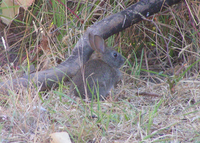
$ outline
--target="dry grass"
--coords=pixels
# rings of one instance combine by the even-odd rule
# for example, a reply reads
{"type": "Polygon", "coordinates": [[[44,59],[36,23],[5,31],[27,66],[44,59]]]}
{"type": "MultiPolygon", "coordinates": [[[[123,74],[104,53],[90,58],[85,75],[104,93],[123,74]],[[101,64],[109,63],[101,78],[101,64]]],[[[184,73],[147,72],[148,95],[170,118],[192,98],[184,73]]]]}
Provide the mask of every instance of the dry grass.
{"type": "MultiPolygon", "coordinates": [[[[124,76],[123,80],[113,92],[114,96],[113,99],[87,103],[78,98],[73,97],[69,92],[70,83],[60,83],[60,86],[47,92],[38,92],[38,89],[22,89],[18,92],[10,91],[10,97],[1,95],[0,110],[0,142],[49,142],[49,134],[55,132],[65,131],[69,133],[73,142],[146,142],[198,142],[200,139],[200,103],[199,52],[199,44],[200,38],[199,25],[200,19],[199,2],[194,0],[187,0],[135,25],[116,35],[108,39],[108,45],[116,46],[120,50],[127,59],[122,69],[124,76]],[[143,96],[138,96],[138,93],[142,94],[143,91],[143,96]]],[[[61,5],[49,7],[45,2],[40,4],[41,10],[31,11],[35,16],[37,13],[36,27],[44,26],[49,35],[45,36],[40,32],[31,36],[27,33],[23,37],[19,36],[17,41],[21,40],[20,47],[26,47],[28,52],[30,63],[28,64],[28,58],[19,51],[17,61],[13,66],[21,66],[20,70],[14,70],[12,66],[7,63],[2,66],[2,73],[1,80],[3,81],[12,79],[21,74],[32,72],[27,69],[31,64],[38,65],[31,71],[43,70],[56,65],[62,60],[70,55],[72,49],[87,26],[91,25],[91,21],[98,21],[108,15],[118,12],[135,2],[117,2],[111,3],[109,1],[99,8],[96,1],[92,3],[81,3],[68,3],[68,7],[76,11],[80,19],[77,19],[70,11],[67,16],[61,5]],[[64,20],[54,19],[52,15],[56,15],[56,10],[60,11],[60,15],[64,16],[64,20]],[[35,48],[45,47],[45,43],[47,48],[40,51],[44,54],[35,54],[35,48]],[[51,22],[58,26],[51,29],[51,22]],[[65,42],[65,44],[61,43],[63,35],[65,42]],[[55,29],[58,30],[54,34],[50,33],[55,29]],[[102,16],[97,16],[100,11],[102,16]],[[42,18],[43,22],[39,22],[42,18]],[[84,20],[84,24],[80,23],[84,20]],[[31,61],[35,56],[35,60],[31,61]]],[[[30,26],[23,29],[30,32],[35,30],[34,26],[30,26]]],[[[10,49],[15,49],[15,46],[9,46],[10,49]]],[[[14,24],[13,29],[17,27],[14,24]]],[[[30,14],[27,18],[31,18],[30,14]]]]}

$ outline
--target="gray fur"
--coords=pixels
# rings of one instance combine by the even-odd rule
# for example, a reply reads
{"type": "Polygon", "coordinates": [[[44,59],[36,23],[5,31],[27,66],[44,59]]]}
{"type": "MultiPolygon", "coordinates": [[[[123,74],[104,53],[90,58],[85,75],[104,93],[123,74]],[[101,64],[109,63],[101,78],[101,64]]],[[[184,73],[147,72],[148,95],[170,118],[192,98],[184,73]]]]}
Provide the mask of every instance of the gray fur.
{"type": "Polygon", "coordinates": [[[97,35],[95,35],[89,34],[89,41],[92,49],[96,52],[97,52],[97,56],[93,59],[89,60],[76,74],[72,80],[73,80],[73,85],[72,83],[70,90],[74,90],[74,94],[79,97],[79,93],[82,98],[85,98],[86,92],[87,89],[87,94],[89,98],[93,98],[92,97],[93,94],[95,99],[96,98],[98,93],[99,93],[100,100],[103,100],[102,96],[105,98],[109,93],[112,88],[119,82],[122,76],[122,75],[119,69],[124,63],[125,59],[122,57],[123,56],[114,50],[115,49],[108,48],[105,46],[103,38],[97,35]],[[92,94],[89,89],[88,86],[92,89],[94,93],[92,94]],[[74,84],[77,86],[79,92],[76,91],[74,84]]]}

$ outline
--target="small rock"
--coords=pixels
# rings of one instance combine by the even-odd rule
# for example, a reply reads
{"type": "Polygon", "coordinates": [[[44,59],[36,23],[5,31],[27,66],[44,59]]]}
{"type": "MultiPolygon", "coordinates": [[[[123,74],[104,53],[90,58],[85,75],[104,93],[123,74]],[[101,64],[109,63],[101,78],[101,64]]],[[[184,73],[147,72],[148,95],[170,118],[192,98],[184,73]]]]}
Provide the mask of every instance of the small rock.
{"type": "Polygon", "coordinates": [[[50,137],[50,143],[71,143],[71,141],[68,133],[66,132],[56,132],[54,133],[53,133],[49,135],[50,137]]]}

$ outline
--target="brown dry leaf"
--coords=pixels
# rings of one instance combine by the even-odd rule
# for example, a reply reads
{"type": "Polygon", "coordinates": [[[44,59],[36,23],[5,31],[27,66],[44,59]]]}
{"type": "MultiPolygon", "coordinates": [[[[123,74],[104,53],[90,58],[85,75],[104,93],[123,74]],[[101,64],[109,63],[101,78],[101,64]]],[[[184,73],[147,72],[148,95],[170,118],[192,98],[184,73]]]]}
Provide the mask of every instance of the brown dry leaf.
{"type": "Polygon", "coordinates": [[[48,58],[47,58],[50,54],[51,56],[51,54],[48,42],[48,37],[43,34],[41,40],[41,44],[37,47],[38,49],[36,52],[36,53],[35,57],[30,61],[33,62],[36,60],[39,60],[37,59],[39,54],[40,53],[44,53],[40,56],[40,60],[42,64],[40,66],[40,70],[43,70],[48,69],[51,62],[52,61],[48,58]]]}
{"type": "Polygon", "coordinates": [[[2,15],[4,16],[1,16],[1,18],[3,22],[4,23],[8,25],[15,17],[19,12],[19,6],[14,4],[13,1],[9,0],[4,0],[1,5],[2,11],[2,15]]]}
{"type": "Polygon", "coordinates": [[[26,11],[28,8],[28,7],[32,5],[32,3],[36,0],[14,0],[14,2],[15,4],[21,6],[19,7],[23,7],[26,11]]]}
{"type": "Polygon", "coordinates": [[[19,12],[19,8],[22,7],[26,10],[27,10],[27,8],[35,1],[33,0],[13,0],[15,1],[11,0],[3,0],[1,5],[0,6],[1,10],[2,8],[2,16],[0,18],[2,19],[3,23],[7,24],[8,25],[16,16],[19,12]]]}

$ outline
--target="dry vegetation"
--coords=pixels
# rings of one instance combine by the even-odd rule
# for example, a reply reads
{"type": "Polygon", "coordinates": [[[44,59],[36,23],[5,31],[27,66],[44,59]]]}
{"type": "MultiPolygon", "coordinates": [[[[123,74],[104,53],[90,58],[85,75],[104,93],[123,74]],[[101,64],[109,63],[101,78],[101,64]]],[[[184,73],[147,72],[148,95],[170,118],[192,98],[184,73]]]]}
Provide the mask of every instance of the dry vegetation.
{"type": "MultiPolygon", "coordinates": [[[[70,83],[60,83],[59,87],[50,89],[48,92],[38,92],[40,89],[21,89],[17,92],[10,90],[10,96],[0,95],[0,142],[49,142],[49,133],[65,131],[69,133],[71,138],[72,142],[168,142],[198,142],[200,139],[200,99],[199,56],[200,33],[199,29],[200,19],[200,2],[197,0],[185,0],[185,1],[167,9],[129,28],[122,32],[111,37],[107,40],[107,44],[116,47],[127,59],[122,69],[124,76],[123,80],[113,92],[113,98],[105,101],[89,102],[85,102],[79,98],[72,97],[69,92],[70,83]]],[[[13,22],[3,35],[7,39],[10,46],[5,51],[3,46],[0,45],[1,51],[1,81],[9,80],[31,72],[47,69],[58,64],[70,55],[72,49],[85,29],[95,21],[98,21],[109,15],[120,11],[137,1],[120,1],[108,1],[104,4],[97,1],[90,2],[86,1],[68,2],[67,6],[77,14],[79,18],[68,10],[66,14],[64,6],[57,2],[50,4],[49,1],[38,2],[27,11],[25,17],[22,9],[17,21],[13,22]]],[[[2,37],[3,29],[1,25],[1,35],[2,37]]]]}

